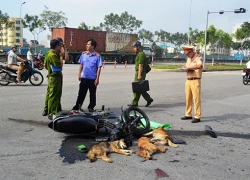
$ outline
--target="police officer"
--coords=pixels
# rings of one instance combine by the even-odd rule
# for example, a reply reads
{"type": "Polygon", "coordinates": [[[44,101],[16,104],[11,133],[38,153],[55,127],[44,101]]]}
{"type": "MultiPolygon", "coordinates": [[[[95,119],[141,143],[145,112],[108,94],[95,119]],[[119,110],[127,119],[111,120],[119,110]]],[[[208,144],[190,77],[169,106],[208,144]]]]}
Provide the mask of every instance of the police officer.
{"type": "Polygon", "coordinates": [[[184,53],[188,58],[185,66],[183,66],[184,71],[187,72],[187,79],[185,84],[186,104],[185,116],[180,119],[182,120],[186,120],[193,119],[191,122],[196,123],[200,122],[201,112],[201,99],[200,95],[201,91],[201,87],[202,67],[203,69],[202,62],[202,57],[194,52],[194,47],[192,46],[183,46],[184,53]],[[192,100],[194,104],[194,119],[192,117],[192,100]]]}
{"type": "MultiPolygon", "coordinates": [[[[135,74],[134,81],[138,81],[145,80],[146,76],[146,64],[147,66],[146,56],[142,49],[141,42],[137,41],[135,42],[134,42],[132,46],[133,46],[133,51],[137,54],[135,60],[135,74]]],[[[147,101],[146,106],[147,108],[153,101],[153,100],[147,92],[142,92],[144,93],[134,93],[134,99],[133,99],[131,104],[127,105],[130,106],[138,106],[138,104],[141,94],[146,101],[147,101]]]]}
{"type": "Polygon", "coordinates": [[[62,46],[58,40],[54,39],[50,41],[50,48],[51,48],[46,55],[45,65],[48,71],[48,86],[47,90],[45,103],[47,103],[46,115],[49,114],[48,118],[51,119],[54,114],[56,114],[62,110],[61,105],[62,85],[62,70],[63,62],[64,61],[60,60],[59,52],[62,46]]]}
{"type": "Polygon", "coordinates": [[[59,37],[55,38],[56,39],[51,40],[51,49],[46,53],[44,61],[44,66],[48,71],[48,84],[45,102],[44,110],[42,114],[44,116],[50,115],[47,117],[52,120],[52,115],[57,113],[61,111],[61,105],[60,101],[62,92],[62,75],[61,71],[53,72],[51,64],[53,67],[57,67],[62,68],[63,64],[63,59],[68,60],[69,58],[67,50],[65,49],[63,40],[59,37]],[[52,101],[48,101],[53,94],[53,91],[57,93],[54,94],[58,97],[56,99],[57,105],[52,104],[52,105],[48,103],[52,101]],[[61,77],[61,85],[59,81],[58,82],[55,87],[57,88],[51,88],[55,85],[52,83],[51,85],[50,80],[55,78],[60,79],[60,75],[61,77]],[[60,66],[56,66],[51,62],[56,60],[56,63],[58,63],[58,57],[60,62],[60,66]],[[59,44],[58,48],[54,46],[58,44],[59,42],[59,44]],[[51,107],[52,109],[52,114],[51,111],[51,107]],[[51,77],[50,79],[50,75],[51,73],[51,77]],[[57,49],[52,49],[55,48],[57,49]],[[50,60],[53,59],[55,60],[50,60]]]}

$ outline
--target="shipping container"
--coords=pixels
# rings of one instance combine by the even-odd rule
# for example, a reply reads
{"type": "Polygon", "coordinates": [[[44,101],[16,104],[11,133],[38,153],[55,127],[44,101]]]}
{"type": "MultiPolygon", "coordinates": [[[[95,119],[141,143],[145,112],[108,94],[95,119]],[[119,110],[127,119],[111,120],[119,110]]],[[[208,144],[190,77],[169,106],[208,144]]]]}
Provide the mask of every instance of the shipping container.
{"type": "Polygon", "coordinates": [[[92,39],[96,40],[97,44],[96,51],[100,52],[104,52],[105,50],[105,46],[106,32],[102,31],[92,31],[80,29],[72,28],[54,28],[52,31],[52,38],[61,37],[64,41],[66,46],[69,51],[78,51],[82,52],[82,51],[86,50],[86,44],[87,40],[92,39]]]}
{"type": "Polygon", "coordinates": [[[107,32],[106,35],[106,49],[105,47],[106,52],[115,52],[113,51],[122,52],[126,52],[133,53],[133,49],[131,45],[132,45],[133,42],[137,41],[138,37],[136,34],[129,34],[119,33],[111,32],[107,32]]]}
{"type": "Polygon", "coordinates": [[[52,38],[61,37],[64,41],[66,46],[69,51],[70,57],[70,63],[77,63],[82,51],[86,51],[86,42],[90,39],[94,39],[97,43],[96,51],[101,54],[103,60],[110,61],[115,61],[115,60],[119,63],[124,63],[126,60],[129,64],[134,62],[135,54],[131,46],[133,42],[138,40],[137,34],[130,34],[118,33],[102,31],[87,30],[72,28],[64,27],[66,28],[52,28],[52,38]]]}

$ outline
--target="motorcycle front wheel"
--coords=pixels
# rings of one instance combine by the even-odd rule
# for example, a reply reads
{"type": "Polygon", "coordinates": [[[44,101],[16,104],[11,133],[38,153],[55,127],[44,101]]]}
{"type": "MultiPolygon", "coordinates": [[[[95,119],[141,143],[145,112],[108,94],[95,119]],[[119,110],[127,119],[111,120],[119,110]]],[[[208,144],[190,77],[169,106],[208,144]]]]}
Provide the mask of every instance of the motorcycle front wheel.
{"type": "Polygon", "coordinates": [[[10,77],[10,75],[8,73],[4,72],[0,72],[0,85],[5,86],[7,86],[10,82],[9,83],[10,77]]]}
{"type": "Polygon", "coordinates": [[[243,76],[243,84],[246,85],[247,85],[249,81],[248,76],[244,75],[246,76],[243,76]]]}
{"type": "Polygon", "coordinates": [[[148,117],[145,113],[145,112],[138,108],[133,106],[131,106],[126,110],[127,116],[129,119],[131,126],[130,128],[133,136],[140,137],[149,132],[150,130],[150,122],[148,117]],[[135,121],[137,122],[134,122],[135,121]]]}
{"type": "Polygon", "coordinates": [[[34,86],[38,86],[42,84],[44,79],[42,74],[38,72],[36,72],[30,76],[29,79],[30,83],[34,86]]]}

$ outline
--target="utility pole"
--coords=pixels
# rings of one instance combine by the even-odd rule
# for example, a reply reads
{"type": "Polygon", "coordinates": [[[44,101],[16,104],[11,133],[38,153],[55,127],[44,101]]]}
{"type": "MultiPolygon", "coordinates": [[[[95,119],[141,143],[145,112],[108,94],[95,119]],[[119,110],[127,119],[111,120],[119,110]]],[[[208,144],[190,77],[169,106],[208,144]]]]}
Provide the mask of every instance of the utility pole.
{"type": "Polygon", "coordinates": [[[204,52],[203,67],[205,70],[206,53],[207,39],[209,37],[207,37],[208,21],[208,15],[211,13],[215,13],[224,14],[224,12],[233,12],[237,14],[240,13],[246,13],[247,10],[244,8],[238,8],[240,9],[236,9],[231,11],[223,11],[223,10],[216,12],[210,12],[208,9],[207,14],[207,19],[206,23],[205,38],[204,52]]]}

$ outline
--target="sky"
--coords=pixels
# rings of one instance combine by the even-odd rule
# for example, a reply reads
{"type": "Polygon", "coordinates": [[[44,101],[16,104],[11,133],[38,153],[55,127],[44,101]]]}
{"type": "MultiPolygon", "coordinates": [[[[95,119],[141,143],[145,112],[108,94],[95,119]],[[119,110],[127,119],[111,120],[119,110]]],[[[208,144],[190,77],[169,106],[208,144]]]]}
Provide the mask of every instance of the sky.
{"type": "MultiPolygon", "coordinates": [[[[88,0],[14,0],[10,1],[0,0],[1,5],[3,1],[5,5],[0,7],[3,13],[7,13],[11,17],[20,17],[20,9],[22,18],[25,14],[34,15],[40,15],[44,9],[45,4],[51,11],[63,11],[68,19],[67,27],[77,28],[80,23],[84,22],[89,26],[99,26],[100,22],[104,22],[104,16],[111,13],[120,14],[125,11],[134,16],[139,20],[144,21],[140,29],[143,28],[152,32],[158,31],[161,29],[170,33],[181,32],[183,33],[188,32],[189,25],[194,29],[205,30],[206,26],[207,11],[213,12],[217,12],[221,10],[229,11],[241,8],[241,7],[249,10],[245,13],[241,14],[236,14],[232,12],[228,12],[221,15],[216,13],[210,14],[208,16],[208,25],[214,24],[216,28],[221,29],[231,34],[233,26],[237,23],[242,23],[250,20],[250,4],[250,0],[169,0],[88,0]],[[26,3],[20,7],[21,3],[25,1],[26,3]]],[[[24,30],[24,38],[31,40],[33,36],[28,30],[24,30]]],[[[50,34],[48,30],[40,34],[39,40],[45,39],[45,35],[50,34]]]]}

